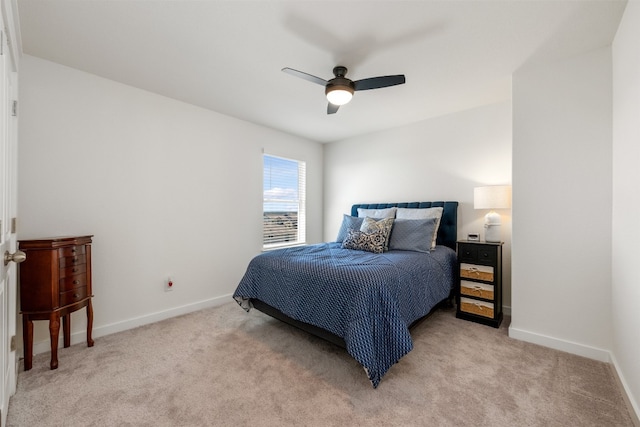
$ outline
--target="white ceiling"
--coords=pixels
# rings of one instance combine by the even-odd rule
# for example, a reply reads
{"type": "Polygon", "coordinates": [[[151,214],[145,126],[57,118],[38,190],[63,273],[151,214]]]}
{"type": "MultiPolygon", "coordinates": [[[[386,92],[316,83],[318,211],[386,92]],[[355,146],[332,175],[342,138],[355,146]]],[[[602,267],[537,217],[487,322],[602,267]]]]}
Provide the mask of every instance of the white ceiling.
{"type": "Polygon", "coordinates": [[[208,109],[321,142],[327,142],[412,123],[432,117],[509,99],[512,73],[525,64],[568,56],[611,44],[626,3],[618,0],[486,1],[231,1],[33,0],[18,0],[23,52],[208,109]],[[282,67],[291,67],[330,80],[334,65],[347,66],[351,80],[390,74],[406,74],[406,84],[382,89],[357,92],[351,102],[334,115],[327,115],[323,87],[281,72],[282,67]]]}

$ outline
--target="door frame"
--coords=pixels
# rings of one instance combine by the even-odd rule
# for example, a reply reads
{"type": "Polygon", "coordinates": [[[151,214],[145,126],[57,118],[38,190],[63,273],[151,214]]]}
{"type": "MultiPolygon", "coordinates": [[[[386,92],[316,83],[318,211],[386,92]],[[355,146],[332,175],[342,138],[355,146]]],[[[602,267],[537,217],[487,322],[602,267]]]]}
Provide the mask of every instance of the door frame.
{"type": "Polygon", "coordinates": [[[18,23],[16,0],[0,0],[1,32],[0,63],[2,67],[0,83],[2,87],[0,94],[2,105],[0,109],[2,128],[0,132],[0,163],[3,175],[0,179],[0,218],[3,222],[0,226],[0,256],[3,260],[0,263],[0,303],[2,339],[0,346],[2,364],[0,375],[0,425],[6,425],[9,400],[16,390],[19,361],[16,350],[17,345],[16,328],[18,317],[17,290],[17,265],[10,261],[5,268],[4,261],[5,252],[15,253],[17,249],[16,229],[17,225],[17,204],[18,130],[17,111],[18,89],[18,66],[22,49],[18,23]]]}

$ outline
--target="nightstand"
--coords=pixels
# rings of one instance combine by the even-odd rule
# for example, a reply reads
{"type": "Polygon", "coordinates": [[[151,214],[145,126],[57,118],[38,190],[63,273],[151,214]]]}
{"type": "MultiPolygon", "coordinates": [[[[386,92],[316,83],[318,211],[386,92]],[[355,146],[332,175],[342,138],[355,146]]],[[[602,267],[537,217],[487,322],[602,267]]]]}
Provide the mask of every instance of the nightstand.
{"type": "Polygon", "coordinates": [[[91,253],[92,236],[60,237],[19,241],[19,248],[26,253],[27,258],[19,267],[20,297],[21,312],[23,320],[24,358],[24,371],[32,369],[33,333],[33,320],[49,320],[51,355],[50,368],[55,370],[58,366],[57,350],[61,318],[63,325],[64,348],[70,347],[70,329],[71,313],[85,307],[87,314],[87,345],[90,347],[94,345],[92,334],[93,312],[91,300],[92,296],[91,253]]]}
{"type": "Polygon", "coordinates": [[[468,320],[498,328],[503,318],[502,305],[502,243],[457,241],[457,252],[460,265],[460,278],[456,295],[457,309],[455,317],[468,320]]]}

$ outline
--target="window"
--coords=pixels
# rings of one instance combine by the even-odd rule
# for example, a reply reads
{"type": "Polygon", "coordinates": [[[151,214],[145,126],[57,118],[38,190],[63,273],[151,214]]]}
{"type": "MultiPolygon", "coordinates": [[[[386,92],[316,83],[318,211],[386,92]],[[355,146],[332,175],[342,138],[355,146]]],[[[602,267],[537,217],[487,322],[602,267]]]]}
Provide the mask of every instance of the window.
{"type": "Polygon", "coordinates": [[[306,166],[305,162],[278,157],[264,154],[263,159],[263,248],[268,248],[305,243],[305,210],[306,166]]]}

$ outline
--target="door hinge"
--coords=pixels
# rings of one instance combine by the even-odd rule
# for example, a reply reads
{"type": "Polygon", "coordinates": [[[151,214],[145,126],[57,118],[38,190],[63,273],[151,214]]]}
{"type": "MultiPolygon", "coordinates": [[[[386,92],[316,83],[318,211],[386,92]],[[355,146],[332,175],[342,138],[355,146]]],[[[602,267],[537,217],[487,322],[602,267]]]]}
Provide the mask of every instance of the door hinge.
{"type": "Polygon", "coordinates": [[[13,117],[17,117],[18,100],[13,100],[12,105],[12,115],[13,117]]]}
{"type": "Polygon", "coordinates": [[[11,220],[11,234],[15,234],[17,231],[17,219],[18,218],[14,217],[11,220]]]}
{"type": "Polygon", "coordinates": [[[17,348],[16,343],[16,337],[17,336],[13,335],[10,340],[10,351],[16,351],[17,348]]]}

